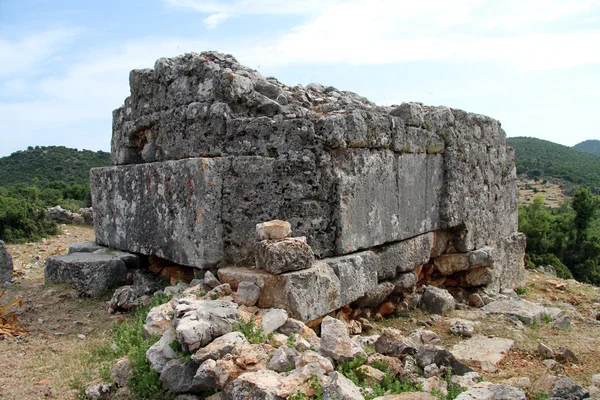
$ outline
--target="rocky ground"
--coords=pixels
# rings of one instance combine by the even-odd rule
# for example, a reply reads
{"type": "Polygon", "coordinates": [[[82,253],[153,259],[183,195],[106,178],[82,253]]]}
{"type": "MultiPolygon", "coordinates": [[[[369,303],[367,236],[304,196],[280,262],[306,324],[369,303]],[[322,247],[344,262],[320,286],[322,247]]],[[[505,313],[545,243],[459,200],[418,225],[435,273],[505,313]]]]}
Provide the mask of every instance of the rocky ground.
{"type": "MultiPolygon", "coordinates": [[[[527,285],[504,302],[496,303],[496,308],[461,307],[440,317],[418,310],[412,311],[408,317],[394,317],[372,322],[374,329],[364,334],[379,334],[386,328],[395,328],[407,336],[416,330],[424,328],[433,332],[439,339],[441,345],[490,382],[511,384],[521,388],[532,398],[540,392],[550,390],[547,379],[539,379],[545,375],[567,375],[588,389],[592,384],[592,376],[600,372],[600,326],[597,320],[600,309],[600,292],[598,288],[530,271],[527,275],[527,285]],[[532,323],[536,313],[541,316],[540,320],[532,323]]],[[[9,286],[0,304],[15,298],[23,298],[23,307],[18,310],[20,324],[30,332],[24,337],[0,339],[0,398],[13,399],[34,399],[45,398],[68,399],[78,398],[81,388],[100,379],[94,366],[95,352],[109,341],[111,327],[114,320],[126,318],[126,314],[108,315],[104,298],[93,300],[80,298],[69,288],[60,286],[44,287],[43,282],[43,265],[47,256],[66,252],[71,242],[93,240],[93,231],[90,227],[68,226],[61,235],[39,243],[8,246],[15,265],[16,284],[9,286]]],[[[592,397],[599,395],[590,387],[592,397]]]]}
{"type": "Polygon", "coordinates": [[[43,282],[43,267],[47,256],[66,253],[71,242],[94,240],[93,228],[89,226],[69,225],[63,230],[61,235],[49,238],[40,243],[30,243],[15,245],[7,245],[14,262],[16,284],[10,285],[0,303],[5,304],[12,299],[23,299],[23,308],[12,308],[19,316],[19,323],[30,333],[20,338],[6,338],[0,341],[0,398],[14,400],[21,399],[25,400],[45,398],[68,399],[76,398],[79,381],[88,379],[86,372],[93,360],[90,351],[107,340],[112,323],[103,301],[78,298],[71,288],[62,286],[44,287],[43,282]]]}

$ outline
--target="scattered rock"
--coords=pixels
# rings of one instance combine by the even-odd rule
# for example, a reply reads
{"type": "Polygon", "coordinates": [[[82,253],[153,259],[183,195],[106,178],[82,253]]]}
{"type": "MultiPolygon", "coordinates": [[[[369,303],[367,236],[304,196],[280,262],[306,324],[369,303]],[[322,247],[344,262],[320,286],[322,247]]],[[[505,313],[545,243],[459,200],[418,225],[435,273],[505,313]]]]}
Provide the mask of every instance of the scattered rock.
{"type": "Polygon", "coordinates": [[[308,350],[297,356],[295,360],[295,364],[296,368],[300,368],[304,366],[309,364],[314,363],[318,364],[326,373],[330,373],[334,370],[334,366],[332,362],[328,359],[322,356],[316,352],[311,350],[308,350]]]}
{"type": "Polygon", "coordinates": [[[296,357],[300,356],[300,353],[294,348],[289,347],[284,345],[278,348],[274,353],[268,364],[268,368],[277,372],[288,372],[296,367],[296,357]]]}
{"type": "Polygon", "coordinates": [[[567,400],[578,400],[583,399],[589,397],[589,392],[584,388],[573,380],[566,376],[561,375],[557,377],[551,392],[553,397],[555,398],[567,400]]]}
{"type": "Polygon", "coordinates": [[[323,400],[365,400],[359,389],[355,384],[339,372],[335,371],[329,375],[330,381],[323,385],[323,400]]]}
{"type": "Polygon", "coordinates": [[[423,309],[436,314],[443,314],[447,312],[455,309],[455,305],[456,303],[454,298],[447,290],[431,286],[427,286],[424,291],[422,297],[422,301],[421,305],[423,309]]]}
{"type": "Polygon", "coordinates": [[[188,362],[180,358],[176,358],[169,361],[164,367],[160,375],[160,380],[164,388],[174,393],[183,393],[192,391],[192,389],[194,382],[194,377],[199,366],[194,362],[188,362]]]}
{"type": "Polygon", "coordinates": [[[456,335],[468,337],[472,337],[474,332],[474,323],[470,321],[462,319],[455,319],[451,322],[450,329],[451,332],[456,335]]]}
{"type": "Polygon", "coordinates": [[[366,355],[362,347],[350,339],[346,326],[343,322],[328,316],[323,319],[321,326],[321,344],[320,348],[323,355],[330,357],[337,361],[344,361],[366,355]]]}
{"type": "Polygon", "coordinates": [[[117,387],[123,387],[127,386],[128,381],[132,373],[133,367],[127,356],[125,356],[117,360],[110,370],[110,379],[115,383],[117,387]]]}
{"type": "Polygon", "coordinates": [[[393,356],[397,357],[406,354],[415,354],[417,351],[417,347],[413,341],[403,335],[401,331],[390,328],[385,328],[375,343],[375,348],[378,353],[385,355],[393,356]]]}
{"type": "Polygon", "coordinates": [[[230,353],[236,345],[247,344],[249,343],[241,332],[229,332],[217,338],[205,346],[197,350],[195,354],[193,354],[191,358],[199,364],[203,363],[205,360],[210,359],[217,360],[224,357],[225,355],[230,353]]]}
{"type": "Polygon", "coordinates": [[[363,308],[371,308],[376,307],[380,304],[394,291],[395,285],[391,282],[382,282],[375,287],[370,290],[362,297],[361,297],[353,303],[358,307],[363,308]]]}
{"type": "Polygon", "coordinates": [[[417,365],[422,369],[429,365],[434,364],[440,367],[451,367],[454,375],[463,375],[472,371],[470,368],[458,361],[454,355],[444,348],[435,346],[437,347],[425,347],[418,350],[415,356],[417,365]]]}
{"type": "Polygon", "coordinates": [[[277,372],[270,370],[262,370],[264,371],[249,372],[241,375],[226,386],[224,391],[225,399],[230,400],[244,399],[255,400],[283,400],[283,398],[277,394],[282,383],[282,378],[277,372]]]}
{"type": "Polygon", "coordinates": [[[204,275],[204,283],[214,289],[215,288],[222,284],[221,283],[210,271],[206,271],[204,275]]]}
{"type": "Polygon", "coordinates": [[[86,388],[85,393],[86,399],[91,400],[106,400],[110,399],[116,388],[111,384],[105,383],[96,384],[86,388]]]}
{"type": "Polygon", "coordinates": [[[172,326],[172,318],[174,314],[174,310],[171,303],[164,303],[164,304],[154,307],[150,310],[146,318],[145,323],[142,328],[144,336],[148,339],[152,338],[154,336],[162,336],[165,331],[169,330],[172,326]]]}
{"type": "Polygon", "coordinates": [[[46,217],[50,220],[60,223],[75,224],[82,224],[86,221],[83,216],[77,213],[72,212],[69,210],[64,209],[59,205],[47,208],[46,211],[46,217]]]}
{"type": "Polygon", "coordinates": [[[538,352],[542,358],[546,359],[553,358],[554,358],[554,354],[553,350],[549,347],[542,343],[538,343],[538,352]]]}
{"type": "Polygon", "coordinates": [[[475,293],[470,296],[468,300],[468,304],[470,307],[479,308],[483,307],[485,304],[482,298],[479,294],[475,293]]]}
{"type": "Polygon", "coordinates": [[[259,240],[280,240],[288,237],[291,233],[291,225],[289,222],[280,220],[274,220],[265,222],[256,225],[256,232],[258,236],[259,240]]]}
{"type": "Polygon", "coordinates": [[[254,306],[257,302],[260,296],[260,288],[255,284],[251,282],[247,281],[243,281],[239,283],[237,291],[234,296],[235,300],[239,303],[249,306],[254,306]]]}
{"type": "Polygon", "coordinates": [[[469,339],[461,342],[454,346],[451,351],[452,353],[457,359],[467,361],[477,361],[481,363],[489,363],[494,366],[503,359],[505,355],[512,347],[514,343],[512,340],[500,338],[489,338],[481,335],[477,335],[469,339]]]}
{"type": "Polygon", "coordinates": [[[532,325],[536,321],[541,321],[542,316],[546,311],[544,307],[538,304],[522,299],[502,299],[493,301],[483,307],[484,311],[493,314],[498,314],[511,315],[516,317],[527,325],[532,325]]]}
{"type": "Polygon", "coordinates": [[[160,340],[153,344],[146,352],[146,359],[157,373],[161,373],[168,362],[176,358],[177,354],[170,345],[176,340],[175,332],[168,328],[162,335],[160,340]]]}
{"type": "Polygon", "coordinates": [[[566,329],[571,327],[571,318],[567,315],[563,315],[555,320],[552,325],[553,328],[558,329],[566,329]]]}
{"type": "Polygon", "coordinates": [[[256,268],[261,269],[275,275],[290,271],[295,271],[307,269],[311,267],[314,261],[314,255],[312,249],[307,243],[305,237],[289,238],[279,240],[265,240],[258,242],[255,248],[256,268]]]}
{"type": "Polygon", "coordinates": [[[220,300],[192,300],[183,298],[179,302],[175,308],[174,319],[174,325],[176,332],[177,338],[185,351],[193,352],[200,347],[204,346],[216,338],[232,331],[234,322],[236,322],[237,314],[237,304],[220,300]]]}
{"type": "Polygon", "coordinates": [[[285,324],[288,319],[288,316],[286,311],[282,309],[270,309],[265,312],[262,316],[261,325],[265,334],[269,334],[275,331],[285,324]]]}
{"type": "Polygon", "coordinates": [[[569,349],[563,346],[562,346],[555,350],[554,354],[554,358],[559,362],[564,363],[568,362],[576,364],[579,364],[579,360],[577,356],[569,349]]]}
{"type": "Polygon", "coordinates": [[[554,386],[557,379],[557,376],[550,374],[545,374],[536,379],[531,386],[532,393],[538,393],[542,392],[549,393],[551,392],[554,386]]]}

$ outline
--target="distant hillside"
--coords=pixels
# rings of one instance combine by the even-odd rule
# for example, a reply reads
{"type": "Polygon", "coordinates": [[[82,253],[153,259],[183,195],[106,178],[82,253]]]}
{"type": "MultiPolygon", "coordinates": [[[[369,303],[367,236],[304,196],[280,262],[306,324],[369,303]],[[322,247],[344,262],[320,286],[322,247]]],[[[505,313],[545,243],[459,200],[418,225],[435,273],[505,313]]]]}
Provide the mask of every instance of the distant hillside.
{"type": "Polygon", "coordinates": [[[110,153],[99,151],[79,150],[60,146],[38,147],[30,147],[26,150],[13,153],[9,156],[0,158],[0,186],[6,186],[19,183],[32,184],[36,177],[41,184],[53,181],[63,181],[70,184],[89,184],[89,169],[93,167],[106,166],[110,164],[110,153]]]}
{"type": "Polygon", "coordinates": [[[533,178],[554,178],[562,180],[569,189],[577,185],[588,185],[595,193],[600,193],[600,157],[552,142],[539,139],[526,137],[516,137],[506,139],[507,144],[515,149],[515,162],[519,174],[526,174],[533,178]]]}
{"type": "Polygon", "coordinates": [[[578,150],[596,155],[596,156],[600,156],[600,140],[587,140],[585,141],[580,143],[574,146],[573,147],[578,150]]]}

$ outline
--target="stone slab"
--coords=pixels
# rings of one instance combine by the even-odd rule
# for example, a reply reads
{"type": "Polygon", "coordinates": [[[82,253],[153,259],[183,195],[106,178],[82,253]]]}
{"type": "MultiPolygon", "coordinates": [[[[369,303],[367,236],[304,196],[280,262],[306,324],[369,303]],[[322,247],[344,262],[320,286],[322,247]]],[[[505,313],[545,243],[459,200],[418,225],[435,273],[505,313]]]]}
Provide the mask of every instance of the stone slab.
{"type": "Polygon", "coordinates": [[[92,199],[95,215],[94,221],[97,243],[119,249],[142,254],[159,256],[179,264],[201,268],[207,268],[215,265],[223,259],[223,227],[221,216],[222,176],[230,161],[223,158],[199,158],[184,160],[92,169],[90,174],[92,199]]]}
{"type": "Polygon", "coordinates": [[[489,338],[485,336],[477,335],[470,339],[460,342],[452,348],[451,353],[458,359],[464,361],[477,361],[481,363],[489,362],[490,364],[495,365],[503,359],[508,351],[512,348],[514,343],[511,339],[497,338],[489,338]]]}
{"type": "Polygon", "coordinates": [[[81,294],[95,297],[101,295],[107,290],[118,286],[124,283],[127,277],[127,269],[124,263],[118,258],[110,255],[89,253],[73,253],[71,254],[48,257],[44,271],[45,277],[45,284],[69,284],[81,294]]]}
{"type": "Polygon", "coordinates": [[[428,262],[434,242],[434,234],[432,232],[407,239],[403,241],[385,245],[375,249],[377,257],[377,272],[379,280],[394,278],[397,274],[411,271],[417,267],[428,262]]]}

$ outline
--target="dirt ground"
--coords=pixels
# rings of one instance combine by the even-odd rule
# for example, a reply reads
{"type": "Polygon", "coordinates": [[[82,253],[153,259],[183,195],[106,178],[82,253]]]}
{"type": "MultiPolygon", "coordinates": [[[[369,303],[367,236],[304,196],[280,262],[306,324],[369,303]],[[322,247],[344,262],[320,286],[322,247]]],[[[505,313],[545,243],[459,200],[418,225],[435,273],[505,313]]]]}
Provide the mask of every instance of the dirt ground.
{"type": "Polygon", "coordinates": [[[533,198],[538,195],[542,195],[545,199],[544,203],[546,207],[556,208],[563,202],[566,197],[565,193],[558,184],[550,182],[542,183],[542,181],[536,182],[530,179],[519,178],[517,183],[518,187],[518,203],[528,205],[533,202],[533,198]]]}
{"type": "Polygon", "coordinates": [[[32,243],[17,245],[7,245],[9,252],[12,256],[17,284],[10,285],[0,303],[4,304],[13,299],[23,299],[23,308],[14,307],[10,310],[17,313],[20,325],[29,331],[24,337],[0,339],[0,398],[9,400],[50,399],[73,399],[77,397],[77,391],[73,389],[79,385],[78,379],[85,379],[89,368],[89,351],[107,339],[113,323],[104,306],[105,299],[94,300],[78,298],[70,288],[61,286],[54,286],[47,287],[43,285],[43,269],[46,257],[56,254],[65,254],[71,242],[94,240],[93,228],[86,226],[69,226],[58,236],[49,238],[42,243],[32,243]]]}

